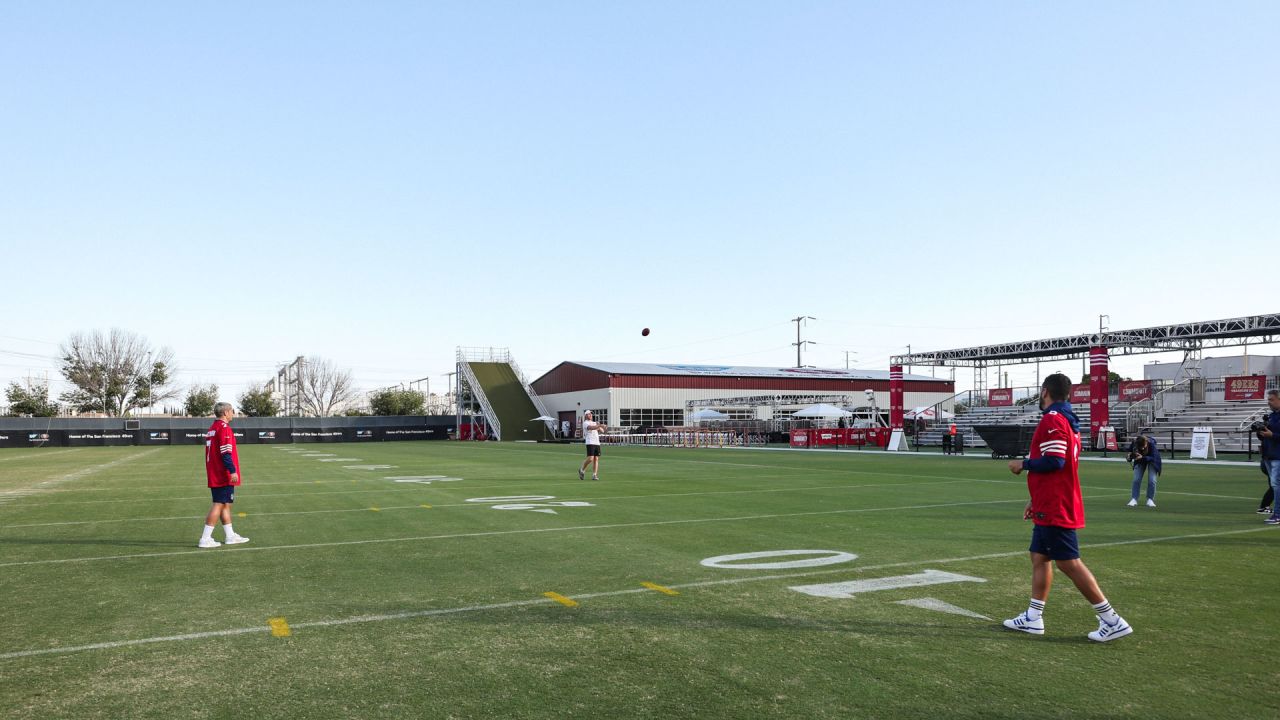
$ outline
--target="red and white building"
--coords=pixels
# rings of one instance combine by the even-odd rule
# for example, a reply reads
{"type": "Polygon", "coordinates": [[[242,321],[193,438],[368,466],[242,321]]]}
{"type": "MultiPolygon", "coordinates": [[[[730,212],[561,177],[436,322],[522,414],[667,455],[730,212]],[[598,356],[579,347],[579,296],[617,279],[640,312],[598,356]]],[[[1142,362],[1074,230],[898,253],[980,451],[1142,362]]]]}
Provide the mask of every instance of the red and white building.
{"type": "MultiPolygon", "coordinates": [[[[890,372],[853,369],[750,367],[713,365],[618,363],[565,361],[532,382],[532,386],[552,415],[576,428],[583,412],[589,410],[610,426],[624,428],[644,426],[685,426],[687,402],[771,395],[848,395],[865,401],[865,390],[874,392],[877,407],[887,410],[890,406],[890,372]]],[[[918,375],[903,376],[903,403],[906,408],[937,404],[955,395],[953,380],[918,375]]],[[[761,416],[760,410],[724,409],[735,420],[774,419],[761,416]]]]}

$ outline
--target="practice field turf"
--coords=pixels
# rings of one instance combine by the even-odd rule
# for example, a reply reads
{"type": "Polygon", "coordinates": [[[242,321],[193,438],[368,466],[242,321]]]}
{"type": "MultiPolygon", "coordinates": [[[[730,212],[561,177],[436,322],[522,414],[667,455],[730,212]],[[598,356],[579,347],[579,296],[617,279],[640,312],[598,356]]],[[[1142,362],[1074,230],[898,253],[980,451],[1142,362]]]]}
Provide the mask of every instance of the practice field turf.
{"type": "Polygon", "coordinates": [[[1029,593],[1024,479],[1009,474],[1004,462],[978,458],[749,450],[606,448],[600,483],[576,479],[582,446],[408,442],[241,447],[245,484],[237,493],[235,527],[250,544],[206,550],[194,547],[210,500],[203,479],[203,447],[0,450],[0,718],[81,718],[561,718],[851,718],[1274,718],[1280,715],[1276,648],[1279,532],[1253,513],[1265,482],[1255,466],[1167,464],[1156,509],[1126,507],[1131,472],[1124,463],[1087,462],[1081,466],[1089,525],[1081,534],[1084,558],[1136,634],[1101,646],[1085,639],[1097,620],[1064,575],[1057,575],[1042,638],[1006,631],[999,622],[1024,610],[1029,593]],[[786,551],[814,552],[704,563],[715,556],[786,551]]]}

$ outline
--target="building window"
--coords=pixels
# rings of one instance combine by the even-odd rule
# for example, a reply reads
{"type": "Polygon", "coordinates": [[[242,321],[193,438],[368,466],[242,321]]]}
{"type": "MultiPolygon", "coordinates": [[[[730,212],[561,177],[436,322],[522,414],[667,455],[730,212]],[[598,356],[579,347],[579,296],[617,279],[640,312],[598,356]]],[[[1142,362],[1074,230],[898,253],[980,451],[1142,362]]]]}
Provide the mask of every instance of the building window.
{"type": "Polygon", "coordinates": [[[643,409],[625,408],[620,411],[620,424],[624,427],[653,427],[657,426],[670,427],[678,427],[684,425],[684,414],[683,409],[643,409]]]}

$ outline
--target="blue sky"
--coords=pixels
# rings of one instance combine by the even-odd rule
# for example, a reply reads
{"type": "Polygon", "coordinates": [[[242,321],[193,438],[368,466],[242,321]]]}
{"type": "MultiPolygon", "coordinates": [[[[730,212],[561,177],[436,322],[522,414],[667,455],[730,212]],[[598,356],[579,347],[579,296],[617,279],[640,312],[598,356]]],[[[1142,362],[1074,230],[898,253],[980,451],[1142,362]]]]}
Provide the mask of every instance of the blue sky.
{"type": "MultiPolygon", "coordinates": [[[[812,314],[806,364],[843,367],[849,349],[857,366],[885,369],[892,353],[1088,332],[1104,312],[1115,329],[1274,312],[1266,263],[1280,240],[1280,4],[1269,2],[1015,2],[275,3],[9,2],[0,8],[0,246],[9,310],[0,326],[0,383],[52,368],[57,343],[76,330],[122,327],[175,349],[184,382],[217,382],[230,398],[300,353],[331,358],[370,388],[429,375],[439,388],[458,345],[507,346],[533,375],[565,359],[794,365],[792,316],[812,314]]],[[[1121,361],[1121,372],[1140,376],[1141,359],[1121,361]]],[[[1029,367],[1010,371],[1014,384],[1034,376],[1029,367]]]]}

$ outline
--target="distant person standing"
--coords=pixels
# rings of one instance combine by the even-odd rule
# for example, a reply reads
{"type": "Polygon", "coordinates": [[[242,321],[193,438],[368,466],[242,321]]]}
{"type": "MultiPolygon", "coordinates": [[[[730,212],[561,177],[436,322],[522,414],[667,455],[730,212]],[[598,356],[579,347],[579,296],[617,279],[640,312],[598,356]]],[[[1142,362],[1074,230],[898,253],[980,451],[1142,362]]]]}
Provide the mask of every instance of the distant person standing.
{"type": "Polygon", "coordinates": [[[1063,374],[1055,373],[1044,380],[1040,395],[1040,405],[1043,415],[1034,433],[1028,459],[1010,461],[1008,469],[1015,474],[1028,473],[1027,484],[1031,498],[1024,512],[1024,519],[1031,519],[1035,525],[1029,550],[1033,569],[1031,601],[1026,612],[1003,622],[1004,627],[1035,635],[1043,635],[1045,631],[1043,614],[1053,579],[1053,564],[1068,576],[1098,614],[1099,628],[1086,636],[1092,641],[1105,642],[1131,634],[1133,628],[1116,613],[1101,591],[1094,576],[1080,558],[1076,530],[1085,526],[1083,505],[1078,472],[1080,447],[1079,421],[1067,400],[1071,391],[1071,380],[1063,374]]]}
{"type": "Polygon", "coordinates": [[[943,450],[944,454],[952,454],[954,450],[954,443],[956,431],[956,426],[953,421],[944,432],[942,439],[943,445],[943,450]]]}
{"type": "Polygon", "coordinates": [[[592,469],[592,480],[599,480],[599,466],[601,450],[600,439],[600,432],[606,429],[606,425],[594,421],[592,411],[588,410],[583,415],[582,427],[587,456],[579,470],[579,479],[585,479],[586,468],[590,465],[592,469]]]}
{"type": "Polygon", "coordinates": [[[1137,506],[1141,488],[1142,479],[1145,473],[1147,478],[1146,505],[1152,508],[1156,508],[1155,498],[1158,478],[1162,471],[1162,463],[1159,451],[1155,440],[1139,433],[1130,445],[1128,457],[1133,466],[1133,479],[1131,493],[1131,499],[1126,506],[1131,507],[1137,506]]]}
{"type": "Polygon", "coordinates": [[[1280,497],[1280,390],[1273,388],[1266,392],[1270,413],[1263,419],[1263,427],[1256,432],[1262,443],[1262,453],[1263,461],[1266,465],[1270,484],[1270,492],[1272,496],[1271,513],[1264,522],[1271,525],[1280,525],[1280,497]]]}
{"type": "Polygon", "coordinates": [[[222,521],[225,543],[229,545],[247,543],[250,539],[236,534],[233,528],[231,514],[235,488],[241,484],[238,455],[235,437],[229,424],[236,414],[230,403],[220,402],[214,406],[215,420],[207,432],[205,446],[205,460],[207,481],[212,497],[212,506],[206,518],[203,533],[198,544],[199,548],[215,548],[222,544],[212,538],[216,522],[222,521]]]}

